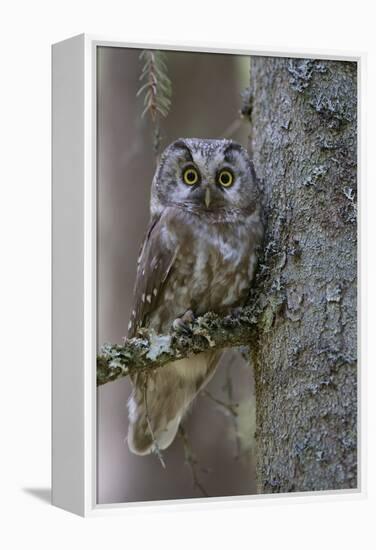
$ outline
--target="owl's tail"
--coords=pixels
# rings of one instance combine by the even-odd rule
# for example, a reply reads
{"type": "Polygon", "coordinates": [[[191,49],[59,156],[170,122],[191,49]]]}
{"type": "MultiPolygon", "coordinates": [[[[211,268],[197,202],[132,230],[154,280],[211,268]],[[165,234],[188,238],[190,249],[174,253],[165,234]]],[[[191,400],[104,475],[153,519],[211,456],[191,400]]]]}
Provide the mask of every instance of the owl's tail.
{"type": "MultiPolygon", "coordinates": [[[[131,452],[138,455],[147,455],[157,448],[163,450],[170,446],[176,436],[180,423],[182,417],[180,415],[175,417],[165,425],[157,427],[154,430],[151,426],[151,420],[149,423],[144,417],[143,411],[140,417],[135,423],[130,422],[128,434],[128,445],[131,452]]],[[[130,400],[129,403],[129,410],[132,407],[134,402],[130,400]]]]}
{"type": "Polygon", "coordinates": [[[170,446],[176,436],[181,421],[197,393],[206,385],[214,373],[220,352],[205,352],[194,357],[173,362],[150,374],[145,378],[144,374],[139,376],[135,381],[133,391],[128,403],[129,422],[128,443],[131,452],[140,455],[147,455],[157,448],[163,450],[170,446]]]}

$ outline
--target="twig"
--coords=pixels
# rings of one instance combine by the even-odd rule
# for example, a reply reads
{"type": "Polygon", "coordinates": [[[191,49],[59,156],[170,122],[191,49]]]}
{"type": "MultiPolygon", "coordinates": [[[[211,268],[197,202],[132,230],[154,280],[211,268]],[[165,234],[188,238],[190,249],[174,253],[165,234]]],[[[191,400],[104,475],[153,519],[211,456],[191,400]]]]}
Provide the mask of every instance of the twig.
{"type": "Polygon", "coordinates": [[[225,402],[215,397],[209,392],[207,390],[203,390],[200,394],[206,397],[207,397],[214,402],[222,407],[226,410],[233,416],[238,416],[238,412],[234,409],[239,406],[237,403],[231,404],[225,402]]]}
{"type": "Polygon", "coordinates": [[[242,116],[238,116],[240,117],[232,121],[228,127],[222,132],[221,136],[224,138],[229,139],[238,131],[242,124],[242,116]]]}
{"type": "Polygon", "coordinates": [[[159,150],[161,141],[160,128],[160,117],[167,117],[171,104],[171,82],[168,76],[167,67],[165,61],[165,55],[163,51],[143,50],[140,55],[140,59],[144,62],[140,80],[144,82],[137,93],[137,96],[144,94],[144,109],[141,116],[145,116],[146,113],[150,113],[152,123],[154,127],[153,138],[153,147],[156,160],[158,163],[159,150]]]}
{"type": "Polygon", "coordinates": [[[209,495],[199,480],[196,470],[197,460],[193,452],[190,444],[188,438],[185,428],[180,424],[179,431],[179,436],[182,438],[185,462],[190,468],[193,482],[194,486],[198,488],[202,495],[209,498],[209,495]]]}
{"type": "MultiPolygon", "coordinates": [[[[233,388],[232,379],[230,371],[232,364],[232,362],[227,365],[226,372],[226,382],[224,388],[227,392],[227,394],[230,404],[233,399],[233,388]]],[[[238,424],[238,419],[237,421],[238,414],[236,415],[232,415],[232,421],[235,435],[236,451],[235,459],[239,459],[241,452],[241,447],[239,435],[238,424]]]]}
{"type": "Polygon", "coordinates": [[[166,469],[166,466],[161,452],[159,448],[158,443],[155,437],[154,432],[152,428],[149,414],[147,398],[147,384],[148,378],[149,377],[145,376],[144,381],[144,385],[143,389],[144,391],[144,395],[143,393],[146,414],[146,418],[147,424],[153,443],[153,452],[155,453],[159,460],[163,468],[166,469]]]}

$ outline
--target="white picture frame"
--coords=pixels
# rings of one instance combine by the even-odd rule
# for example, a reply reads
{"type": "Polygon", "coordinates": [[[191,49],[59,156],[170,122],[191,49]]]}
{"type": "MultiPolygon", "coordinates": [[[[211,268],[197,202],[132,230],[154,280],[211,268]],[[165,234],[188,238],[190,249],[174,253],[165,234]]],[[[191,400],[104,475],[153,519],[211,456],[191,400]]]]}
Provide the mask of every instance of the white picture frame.
{"type": "MultiPolygon", "coordinates": [[[[52,268],[53,277],[52,350],[52,504],[82,516],[111,513],[115,510],[146,506],[191,506],[199,507],[216,506],[223,501],[235,501],[240,505],[264,505],[272,499],[279,502],[304,501],[323,499],[355,499],[365,495],[364,439],[362,426],[364,414],[364,375],[358,372],[359,388],[358,451],[359,477],[357,490],[281,495],[255,495],[247,497],[229,497],[162,502],[98,505],[96,499],[96,219],[96,49],[100,46],[109,46],[239,54],[319,58],[354,61],[358,63],[359,104],[363,93],[363,78],[364,54],[343,55],[337,52],[287,51],[279,52],[249,48],[237,49],[222,46],[182,44],[133,44],[83,34],[52,45],[52,237],[53,241],[52,268]]],[[[360,159],[361,132],[358,126],[358,151],[360,159]]],[[[359,112],[359,125],[363,113],[359,112]]],[[[358,168],[358,180],[362,175],[358,168]]]]}

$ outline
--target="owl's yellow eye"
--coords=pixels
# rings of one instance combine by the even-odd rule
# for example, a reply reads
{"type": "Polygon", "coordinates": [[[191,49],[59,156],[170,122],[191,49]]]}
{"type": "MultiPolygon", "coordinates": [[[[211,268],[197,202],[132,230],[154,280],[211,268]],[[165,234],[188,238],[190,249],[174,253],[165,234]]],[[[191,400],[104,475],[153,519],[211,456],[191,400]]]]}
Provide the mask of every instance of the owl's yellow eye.
{"type": "Polygon", "coordinates": [[[218,183],[222,186],[226,188],[231,187],[233,183],[234,178],[232,173],[228,170],[223,170],[219,173],[218,178],[218,183]]]}
{"type": "Polygon", "coordinates": [[[194,167],[190,166],[185,169],[183,173],[183,180],[185,184],[191,186],[197,184],[199,180],[199,176],[198,172],[194,167]]]}

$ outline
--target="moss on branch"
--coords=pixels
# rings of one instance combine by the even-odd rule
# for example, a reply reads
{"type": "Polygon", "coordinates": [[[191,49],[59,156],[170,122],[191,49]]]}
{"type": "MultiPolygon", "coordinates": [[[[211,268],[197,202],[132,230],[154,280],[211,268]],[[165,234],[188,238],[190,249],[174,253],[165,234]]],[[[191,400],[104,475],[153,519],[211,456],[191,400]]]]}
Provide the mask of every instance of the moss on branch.
{"type": "Polygon", "coordinates": [[[158,368],[174,360],[180,359],[211,349],[220,349],[243,345],[248,345],[257,322],[255,306],[247,306],[234,314],[222,317],[212,313],[208,313],[196,319],[191,325],[187,334],[181,334],[171,329],[170,334],[160,335],[149,329],[143,329],[139,337],[124,341],[122,345],[105,344],[101,349],[101,353],[97,359],[97,382],[98,386],[139,371],[158,368]]]}

